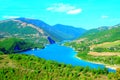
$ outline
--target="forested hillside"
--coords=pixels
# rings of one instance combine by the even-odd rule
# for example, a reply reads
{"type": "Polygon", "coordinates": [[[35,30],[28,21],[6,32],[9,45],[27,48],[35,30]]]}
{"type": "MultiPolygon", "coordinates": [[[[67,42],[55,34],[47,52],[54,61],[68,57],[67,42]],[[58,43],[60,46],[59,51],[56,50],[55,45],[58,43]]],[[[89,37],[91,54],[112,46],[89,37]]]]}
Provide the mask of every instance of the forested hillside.
{"type": "Polygon", "coordinates": [[[27,50],[34,48],[43,48],[44,47],[43,44],[38,44],[32,43],[28,41],[23,40],[25,39],[11,38],[3,38],[5,39],[1,39],[0,42],[0,54],[5,54],[16,53],[27,50]]]}

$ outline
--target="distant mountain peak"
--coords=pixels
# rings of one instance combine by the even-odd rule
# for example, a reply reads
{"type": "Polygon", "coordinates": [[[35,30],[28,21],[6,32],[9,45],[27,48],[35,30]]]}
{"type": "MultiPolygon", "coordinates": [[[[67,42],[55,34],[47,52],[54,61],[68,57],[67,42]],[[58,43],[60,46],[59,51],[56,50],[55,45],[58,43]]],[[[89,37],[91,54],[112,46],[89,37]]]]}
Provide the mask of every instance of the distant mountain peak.
{"type": "Polygon", "coordinates": [[[102,26],[97,29],[99,30],[106,30],[110,27],[106,26],[102,26]]]}

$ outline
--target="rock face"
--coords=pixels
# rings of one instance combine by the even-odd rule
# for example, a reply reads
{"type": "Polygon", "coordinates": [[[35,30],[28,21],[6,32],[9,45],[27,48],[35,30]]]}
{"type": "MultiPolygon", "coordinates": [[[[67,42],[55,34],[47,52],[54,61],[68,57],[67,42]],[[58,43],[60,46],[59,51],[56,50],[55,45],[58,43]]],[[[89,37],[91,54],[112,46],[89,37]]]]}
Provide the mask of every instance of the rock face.
{"type": "Polygon", "coordinates": [[[56,42],[49,37],[46,39],[48,39],[50,44],[54,44],[56,42]]]}

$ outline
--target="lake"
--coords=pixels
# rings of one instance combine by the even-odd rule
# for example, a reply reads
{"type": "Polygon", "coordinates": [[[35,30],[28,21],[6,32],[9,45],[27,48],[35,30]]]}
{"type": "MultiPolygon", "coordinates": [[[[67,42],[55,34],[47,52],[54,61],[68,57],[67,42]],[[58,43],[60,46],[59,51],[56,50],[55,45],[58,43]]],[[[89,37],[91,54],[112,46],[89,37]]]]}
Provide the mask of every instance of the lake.
{"type": "MultiPolygon", "coordinates": [[[[99,68],[103,69],[105,66],[101,64],[91,63],[93,62],[88,62],[84,60],[79,59],[75,57],[77,53],[71,48],[70,47],[62,46],[58,44],[49,44],[51,45],[47,45],[44,49],[36,49],[27,51],[22,54],[25,54],[34,55],[38,57],[43,58],[47,60],[52,60],[62,63],[66,64],[70,64],[74,66],[83,66],[84,67],[89,66],[90,68],[94,68],[98,69],[99,68]]],[[[111,72],[115,72],[115,70],[108,68],[108,71],[111,72]]]]}

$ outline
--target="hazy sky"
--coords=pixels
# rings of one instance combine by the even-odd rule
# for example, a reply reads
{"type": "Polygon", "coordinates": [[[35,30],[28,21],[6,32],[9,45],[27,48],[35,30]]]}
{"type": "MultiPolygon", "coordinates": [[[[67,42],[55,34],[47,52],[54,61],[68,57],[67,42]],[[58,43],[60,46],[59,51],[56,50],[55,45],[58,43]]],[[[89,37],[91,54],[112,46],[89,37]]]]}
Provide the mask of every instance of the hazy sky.
{"type": "Polygon", "coordinates": [[[120,0],[0,0],[0,18],[1,20],[10,18],[23,17],[39,19],[51,25],[58,24],[73,25],[71,26],[86,28],[84,29],[89,29],[102,26],[109,26],[114,25],[120,23],[120,0]]]}

